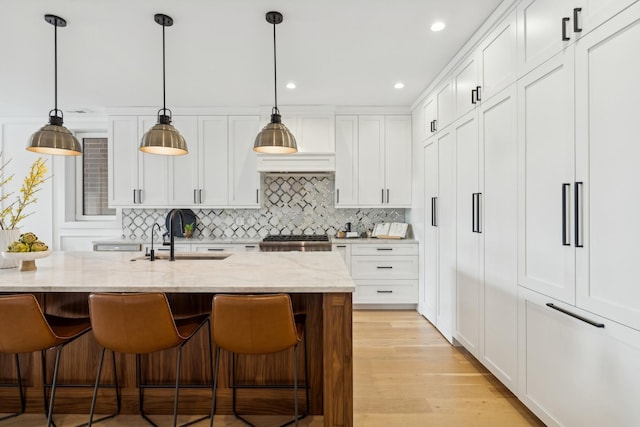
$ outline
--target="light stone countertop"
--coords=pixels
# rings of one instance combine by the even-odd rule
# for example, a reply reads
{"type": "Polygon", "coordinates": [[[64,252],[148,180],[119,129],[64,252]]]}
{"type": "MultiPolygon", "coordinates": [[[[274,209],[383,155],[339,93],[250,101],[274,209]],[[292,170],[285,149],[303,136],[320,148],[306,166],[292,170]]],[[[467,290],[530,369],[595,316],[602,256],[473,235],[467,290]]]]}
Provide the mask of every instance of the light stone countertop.
{"type": "Polygon", "coordinates": [[[274,292],[297,293],[342,293],[355,291],[355,286],[340,254],[336,252],[246,252],[234,253],[224,260],[158,260],[151,262],[145,259],[130,261],[143,256],[142,252],[53,252],[51,256],[36,260],[37,271],[21,272],[19,268],[0,269],[0,292],[149,292],[160,291],[170,293],[262,293],[274,292]]]}
{"type": "Polygon", "coordinates": [[[390,239],[368,238],[335,238],[330,239],[333,244],[370,244],[375,245],[398,244],[416,244],[419,242],[413,238],[397,239],[390,239]]]}

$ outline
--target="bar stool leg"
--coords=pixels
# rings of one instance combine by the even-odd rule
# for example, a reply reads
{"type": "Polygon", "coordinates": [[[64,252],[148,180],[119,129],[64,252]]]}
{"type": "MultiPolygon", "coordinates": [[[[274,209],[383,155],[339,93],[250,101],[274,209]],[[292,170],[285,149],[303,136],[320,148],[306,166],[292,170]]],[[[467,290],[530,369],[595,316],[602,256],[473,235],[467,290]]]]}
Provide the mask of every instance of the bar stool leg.
{"type": "Polygon", "coordinates": [[[54,372],[52,382],[51,396],[50,399],[47,420],[47,425],[48,427],[52,425],[52,419],[53,409],[55,398],[57,379],[59,367],[60,356],[63,346],[61,345],[56,348],[56,354],[54,372]]]}
{"type": "MultiPolygon", "coordinates": [[[[94,411],[97,398],[97,393],[101,376],[102,368],[103,366],[104,356],[106,349],[102,347],[95,384],[94,388],[89,417],[88,427],[92,427],[94,411]]],[[[120,404],[118,401],[118,412],[119,410],[120,404]]],[[[117,390],[117,383],[116,388],[117,390]]],[[[114,367],[115,370],[115,364],[114,367]]],[[[114,361],[115,363],[115,358],[114,361]]]]}
{"type": "Polygon", "coordinates": [[[182,355],[182,351],[183,345],[178,346],[178,351],[176,367],[176,382],[174,396],[174,418],[173,426],[176,427],[177,425],[178,406],[180,378],[181,359],[182,355]]]}
{"type": "Polygon", "coordinates": [[[218,376],[220,355],[221,350],[219,346],[216,351],[215,369],[213,372],[213,386],[212,405],[211,414],[210,427],[213,427],[214,418],[216,407],[216,396],[218,376]]]}
{"type": "MultiPolygon", "coordinates": [[[[17,385],[19,389],[20,403],[20,408],[19,412],[13,413],[0,418],[0,421],[19,416],[24,413],[26,406],[26,398],[23,385],[21,376],[21,372],[19,360],[19,355],[17,352],[15,355],[15,359],[17,375],[17,381],[18,381],[17,385]]],[[[6,384],[7,386],[11,386],[10,384],[6,384]]]]}

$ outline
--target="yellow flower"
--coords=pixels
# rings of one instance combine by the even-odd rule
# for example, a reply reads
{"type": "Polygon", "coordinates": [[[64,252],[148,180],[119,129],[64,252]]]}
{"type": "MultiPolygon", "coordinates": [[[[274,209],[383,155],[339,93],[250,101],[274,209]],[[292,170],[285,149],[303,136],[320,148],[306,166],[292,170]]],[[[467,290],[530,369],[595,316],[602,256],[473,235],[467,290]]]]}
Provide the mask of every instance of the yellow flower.
{"type": "MultiPolygon", "coordinates": [[[[24,209],[28,206],[36,202],[35,193],[40,190],[39,186],[49,178],[45,176],[48,170],[45,164],[46,160],[39,158],[31,165],[29,173],[25,178],[19,194],[14,202],[13,202],[0,211],[0,229],[11,229],[16,228],[18,223],[23,219],[32,214],[30,213],[24,214],[24,209]]],[[[0,181],[0,187],[9,182],[13,178],[13,174],[6,179],[0,181]]],[[[9,193],[0,197],[0,202],[3,202],[14,193],[9,193]]],[[[6,166],[8,162],[0,167],[0,173],[6,166]]]]}

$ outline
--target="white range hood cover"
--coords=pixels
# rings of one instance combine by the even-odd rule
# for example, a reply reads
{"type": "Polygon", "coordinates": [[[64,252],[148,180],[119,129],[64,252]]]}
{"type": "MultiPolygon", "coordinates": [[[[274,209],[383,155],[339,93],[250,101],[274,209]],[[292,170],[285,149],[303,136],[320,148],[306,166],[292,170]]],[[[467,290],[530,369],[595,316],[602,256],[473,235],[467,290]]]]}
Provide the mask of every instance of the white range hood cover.
{"type": "Polygon", "coordinates": [[[269,155],[263,154],[257,154],[257,172],[335,172],[335,153],[309,153],[299,152],[292,154],[269,155]]]}

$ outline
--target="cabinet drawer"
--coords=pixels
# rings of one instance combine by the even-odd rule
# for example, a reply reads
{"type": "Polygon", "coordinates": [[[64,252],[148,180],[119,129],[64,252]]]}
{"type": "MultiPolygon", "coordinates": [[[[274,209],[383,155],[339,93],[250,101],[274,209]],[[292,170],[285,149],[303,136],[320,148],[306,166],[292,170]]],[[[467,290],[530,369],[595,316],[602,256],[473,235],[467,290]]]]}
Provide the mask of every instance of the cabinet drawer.
{"type": "Polygon", "coordinates": [[[418,256],[352,256],[351,261],[351,273],[353,279],[371,279],[375,280],[390,279],[418,279],[418,256]]]}
{"type": "Polygon", "coordinates": [[[418,297],[418,282],[414,280],[400,280],[392,281],[356,281],[356,290],[353,296],[353,303],[373,303],[386,304],[395,303],[412,304],[417,303],[418,297]]]}
{"type": "Polygon", "coordinates": [[[418,244],[392,244],[382,243],[380,244],[351,244],[351,255],[382,255],[386,256],[407,255],[418,255],[418,244]]]}

